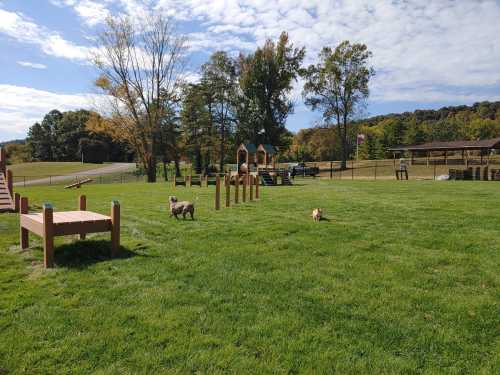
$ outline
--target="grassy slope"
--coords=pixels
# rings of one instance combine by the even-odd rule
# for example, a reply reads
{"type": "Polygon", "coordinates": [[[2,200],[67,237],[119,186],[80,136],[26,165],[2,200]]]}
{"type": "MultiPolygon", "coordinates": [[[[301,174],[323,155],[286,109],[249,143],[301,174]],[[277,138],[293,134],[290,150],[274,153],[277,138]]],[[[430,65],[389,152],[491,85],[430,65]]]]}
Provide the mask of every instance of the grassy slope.
{"type": "Polygon", "coordinates": [[[105,166],[105,164],[98,164],[74,162],[35,162],[31,163],[16,164],[7,167],[12,170],[17,183],[23,176],[26,176],[26,180],[30,180],[42,178],[50,176],[58,176],[95,169],[105,166]]]}
{"type": "MultiPolygon", "coordinates": [[[[164,371],[240,372],[393,373],[500,373],[500,263],[499,244],[500,212],[494,203],[500,192],[500,184],[479,182],[331,182],[315,180],[304,186],[263,189],[263,200],[216,212],[212,210],[213,188],[177,188],[175,195],[197,202],[196,222],[169,219],[165,202],[172,191],[168,186],[139,184],[88,186],[81,191],[87,193],[89,209],[107,213],[110,200],[116,196],[122,203],[123,244],[129,256],[115,260],[106,259],[107,236],[90,236],[90,241],[68,244],[69,238],[58,240],[57,269],[42,270],[40,241],[32,236],[31,251],[19,252],[16,214],[0,216],[0,366],[16,373],[156,373],[164,371]],[[309,215],[313,207],[322,207],[329,220],[314,224],[309,215]]],[[[78,192],[49,187],[24,189],[35,207],[49,199],[57,209],[74,209],[78,192]]]]}

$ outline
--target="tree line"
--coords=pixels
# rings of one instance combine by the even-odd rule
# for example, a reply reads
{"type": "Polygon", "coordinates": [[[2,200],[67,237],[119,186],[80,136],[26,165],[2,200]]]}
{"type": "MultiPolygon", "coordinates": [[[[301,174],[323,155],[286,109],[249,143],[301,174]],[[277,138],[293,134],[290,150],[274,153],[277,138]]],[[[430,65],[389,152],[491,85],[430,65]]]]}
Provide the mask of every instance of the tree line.
{"type": "Polygon", "coordinates": [[[57,110],[52,110],[44,116],[43,120],[32,125],[29,129],[25,145],[19,145],[11,154],[15,153],[27,161],[82,161],[92,163],[100,163],[108,161],[130,161],[133,155],[127,144],[118,142],[106,134],[89,131],[86,125],[90,118],[99,114],[84,110],[61,112],[57,110]]]}
{"type": "MultiPolygon", "coordinates": [[[[364,134],[364,141],[359,146],[359,159],[381,159],[393,157],[388,149],[393,146],[419,144],[434,141],[476,140],[500,137],[500,102],[481,102],[468,106],[463,105],[446,107],[436,110],[417,110],[413,112],[376,116],[353,122],[349,130],[348,140],[349,158],[356,158],[356,142],[358,134],[364,134]]],[[[340,160],[341,156],[340,143],[334,126],[319,126],[314,128],[302,129],[294,136],[286,157],[293,160],[319,161],[330,160],[340,160]]]]}

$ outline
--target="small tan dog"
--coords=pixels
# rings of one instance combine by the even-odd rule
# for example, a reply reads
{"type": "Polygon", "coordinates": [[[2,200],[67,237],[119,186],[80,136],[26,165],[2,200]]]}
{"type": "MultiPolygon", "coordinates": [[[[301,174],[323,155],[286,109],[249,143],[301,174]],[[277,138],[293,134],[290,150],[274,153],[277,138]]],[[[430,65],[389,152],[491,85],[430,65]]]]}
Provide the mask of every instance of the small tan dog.
{"type": "Polygon", "coordinates": [[[192,220],[194,220],[194,204],[188,201],[186,201],[178,202],[177,197],[173,196],[169,196],[170,210],[170,217],[175,216],[176,219],[178,219],[178,215],[182,214],[184,220],[186,218],[186,214],[190,214],[192,220]]]}
{"type": "Polygon", "coordinates": [[[322,218],[322,212],[321,208],[315,208],[312,213],[312,215],[311,215],[314,221],[318,221],[319,222],[322,218]]]}

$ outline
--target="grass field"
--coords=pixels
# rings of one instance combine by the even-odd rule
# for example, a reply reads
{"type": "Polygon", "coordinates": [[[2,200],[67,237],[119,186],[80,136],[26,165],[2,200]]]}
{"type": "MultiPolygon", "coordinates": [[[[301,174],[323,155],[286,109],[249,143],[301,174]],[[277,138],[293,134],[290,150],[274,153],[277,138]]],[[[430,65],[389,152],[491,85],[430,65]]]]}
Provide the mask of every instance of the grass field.
{"type": "Polygon", "coordinates": [[[30,250],[23,252],[18,247],[17,214],[0,215],[0,368],[13,374],[69,373],[73,374],[220,373],[496,374],[500,373],[500,210],[497,203],[500,185],[493,182],[370,181],[310,181],[291,187],[263,188],[261,201],[243,204],[216,212],[212,209],[214,188],[176,188],[176,196],[196,202],[196,221],[169,219],[165,201],[174,189],[164,184],[89,185],[79,191],[67,191],[53,186],[21,189],[36,210],[45,201],[51,201],[57,210],[75,209],[78,193],[87,193],[89,209],[107,214],[112,198],[118,198],[122,206],[122,241],[124,257],[109,260],[107,235],[90,235],[88,241],[71,242],[71,238],[57,238],[56,269],[42,270],[40,240],[32,235],[30,250]],[[322,207],[328,219],[315,224],[309,216],[313,207],[322,207]]]}
{"type": "Polygon", "coordinates": [[[106,165],[106,164],[81,163],[79,162],[34,162],[30,163],[17,164],[8,166],[11,169],[16,180],[16,182],[25,176],[26,181],[51,176],[59,176],[77,172],[83,172],[89,170],[97,169],[106,165]]]}

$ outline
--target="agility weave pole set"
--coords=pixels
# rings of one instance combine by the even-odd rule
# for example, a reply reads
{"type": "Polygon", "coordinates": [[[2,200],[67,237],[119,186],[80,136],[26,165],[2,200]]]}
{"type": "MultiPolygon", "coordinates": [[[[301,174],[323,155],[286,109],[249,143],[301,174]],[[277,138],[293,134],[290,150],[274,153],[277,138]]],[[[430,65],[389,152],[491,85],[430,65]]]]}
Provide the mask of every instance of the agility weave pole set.
{"type": "Polygon", "coordinates": [[[79,197],[78,203],[79,211],[73,211],[54,212],[51,204],[47,203],[43,204],[43,213],[28,214],[28,197],[22,197],[20,201],[20,238],[21,248],[25,249],[29,247],[29,231],[41,237],[43,241],[44,257],[44,267],[51,268],[54,264],[54,236],[60,236],[73,235],[78,234],[83,241],[88,233],[111,232],[111,256],[114,257],[119,254],[120,242],[120,205],[118,201],[112,201],[110,217],[86,210],[86,196],[83,195],[79,197]]]}
{"type": "MultiPolygon", "coordinates": [[[[255,191],[255,199],[260,199],[260,193],[259,180],[257,176],[251,175],[245,175],[242,180],[242,192],[241,196],[243,204],[247,199],[247,189],[249,192],[248,197],[250,202],[254,200],[254,189],[255,191]]],[[[225,206],[230,208],[231,202],[231,176],[225,174],[224,178],[225,198],[225,206]]],[[[215,210],[220,210],[221,206],[221,180],[220,176],[216,176],[215,185],[215,210]]],[[[234,180],[234,203],[239,204],[239,197],[240,177],[238,174],[234,180]]]]}

